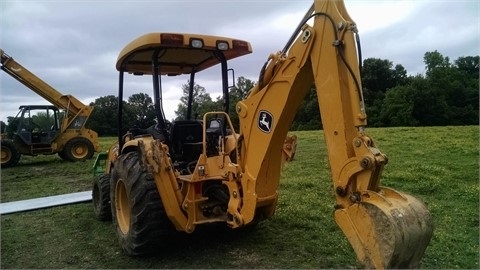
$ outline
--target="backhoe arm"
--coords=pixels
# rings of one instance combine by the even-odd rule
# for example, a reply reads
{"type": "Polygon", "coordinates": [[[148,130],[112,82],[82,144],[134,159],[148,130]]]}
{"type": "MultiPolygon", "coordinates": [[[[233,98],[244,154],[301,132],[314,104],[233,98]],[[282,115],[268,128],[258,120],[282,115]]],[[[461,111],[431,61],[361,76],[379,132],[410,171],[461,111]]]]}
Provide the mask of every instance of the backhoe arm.
{"type": "MultiPolygon", "coordinates": [[[[66,111],[69,117],[70,122],[80,117],[82,123],[85,123],[86,120],[90,115],[93,109],[93,107],[85,105],[72,95],[63,95],[51,86],[24,67],[7,54],[1,49],[0,50],[1,69],[18,81],[57,107],[66,111]]],[[[72,123],[68,123],[65,127],[70,126],[72,123]]]]}
{"type": "Polygon", "coordinates": [[[243,199],[239,212],[243,223],[248,224],[259,216],[268,217],[272,215],[275,207],[280,176],[282,146],[288,130],[301,103],[313,84],[316,88],[336,198],[335,219],[347,237],[363,265],[376,268],[417,267],[432,235],[432,226],[428,210],[420,201],[408,195],[380,186],[380,176],[388,158],[376,148],[372,138],[365,133],[364,128],[367,124],[363,101],[357,48],[356,27],[346,10],[342,1],[316,1],[283,51],[271,55],[261,73],[259,81],[251,91],[247,99],[238,103],[236,109],[240,119],[239,161],[242,173],[241,180],[243,199]],[[306,23],[313,19],[313,27],[306,23]]]}

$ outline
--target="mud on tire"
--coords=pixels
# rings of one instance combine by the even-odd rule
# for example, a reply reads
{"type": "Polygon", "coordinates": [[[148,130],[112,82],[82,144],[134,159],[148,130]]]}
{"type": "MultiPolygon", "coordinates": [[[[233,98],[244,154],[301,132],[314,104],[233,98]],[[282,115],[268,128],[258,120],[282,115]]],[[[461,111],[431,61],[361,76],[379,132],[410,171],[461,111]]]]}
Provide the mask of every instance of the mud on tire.
{"type": "Polygon", "coordinates": [[[120,244],[125,254],[133,256],[138,255],[142,255],[154,252],[172,231],[174,231],[173,226],[166,215],[158,192],[153,177],[140,162],[138,151],[134,151],[119,156],[113,168],[110,187],[111,209],[113,221],[120,244]]]}

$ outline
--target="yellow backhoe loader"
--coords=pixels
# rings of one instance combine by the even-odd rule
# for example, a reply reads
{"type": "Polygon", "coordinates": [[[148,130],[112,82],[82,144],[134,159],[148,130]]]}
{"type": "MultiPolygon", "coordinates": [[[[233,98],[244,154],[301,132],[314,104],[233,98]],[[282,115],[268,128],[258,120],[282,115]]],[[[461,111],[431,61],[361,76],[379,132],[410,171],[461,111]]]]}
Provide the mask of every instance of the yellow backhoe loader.
{"type": "MultiPolygon", "coordinates": [[[[202,122],[187,120],[166,124],[161,105],[161,80],[176,75],[188,74],[192,84],[196,75],[207,69],[219,67],[223,92],[227,92],[227,61],[251,53],[251,45],[246,41],[223,37],[174,33],[150,33],[133,40],[120,52],[116,65],[119,75],[119,100],[123,99],[125,75],[151,75],[158,125],[146,130],[131,129],[127,134],[119,134],[118,141],[108,152],[103,173],[94,181],[93,196],[94,211],[99,219],[113,219],[120,245],[126,254],[135,255],[153,252],[173,226],[178,231],[190,233],[203,224],[222,222],[235,229],[253,225],[272,216],[277,205],[283,147],[288,130],[301,103],[313,84],[316,88],[328,153],[335,197],[335,220],[350,242],[359,260],[365,267],[384,268],[405,268],[418,267],[432,235],[433,229],[430,215],[424,204],[412,196],[380,185],[380,177],[388,158],[376,147],[372,138],[365,132],[366,120],[360,75],[360,49],[356,25],[348,14],[342,1],[315,0],[289,41],[280,52],[271,54],[261,71],[257,84],[251,89],[247,98],[235,105],[240,121],[239,131],[234,130],[228,114],[228,101],[224,111],[206,112],[202,122]]],[[[122,128],[122,107],[119,101],[118,124],[122,128]]]]}
{"type": "Polygon", "coordinates": [[[84,127],[94,107],[85,105],[73,96],[60,93],[20,64],[0,48],[1,69],[18,81],[54,105],[22,105],[18,114],[10,125],[15,126],[12,134],[2,134],[1,147],[1,168],[16,166],[22,154],[31,156],[57,154],[63,159],[70,161],[81,161],[92,158],[94,153],[100,151],[97,132],[84,127]]]}

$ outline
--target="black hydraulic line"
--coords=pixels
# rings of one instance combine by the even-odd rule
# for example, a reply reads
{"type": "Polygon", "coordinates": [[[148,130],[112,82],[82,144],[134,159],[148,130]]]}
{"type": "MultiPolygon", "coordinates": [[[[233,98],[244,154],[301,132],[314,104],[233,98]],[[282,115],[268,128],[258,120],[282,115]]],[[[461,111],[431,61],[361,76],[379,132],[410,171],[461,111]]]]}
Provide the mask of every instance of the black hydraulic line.
{"type": "Polygon", "coordinates": [[[358,33],[359,32],[355,32],[355,39],[357,47],[358,58],[360,74],[362,73],[362,69],[363,65],[362,61],[362,53],[361,48],[360,37],[358,33]]]}
{"type": "MultiPolygon", "coordinates": [[[[314,4],[312,4],[308,11],[305,14],[303,18],[297,26],[293,33],[280,53],[284,55],[286,54],[288,50],[296,39],[303,26],[309,19],[313,17],[312,13],[314,12],[314,4]]],[[[258,80],[260,88],[263,88],[263,78],[265,70],[268,65],[269,61],[266,61],[262,67],[258,80]]]]}
{"type": "MultiPolygon", "coordinates": [[[[312,18],[318,16],[325,16],[330,22],[333,28],[334,38],[334,45],[337,49],[342,60],[353,79],[356,87],[359,93],[359,101],[363,102],[362,90],[358,79],[344,57],[343,52],[339,48],[342,44],[338,39],[338,35],[335,23],[333,19],[329,14],[322,12],[313,13],[314,9],[314,5],[312,5],[310,9],[309,9],[289,40],[282,51],[282,53],[286,53],[294,41],[295,41],[298,34],[305,23],[312,18]]],[[[357,51],[359,58],[359,67],[360,73],[362,68],[361,58],[362,58],[361,54],[360,39],[355,27],[353,30],[355,35],[357,51]]],[[[262,69],[261,73],[261,77],[263,77],[263,72],[266,67],[268,62],[267,62],[262,69]]]]}
{"type": "Polygon", "coordinates": [[[296,38],[298,34],[301,30],[304,24],[312,17],[312,13],[314,12],[314,4],[312,4],[310,8],[306,13],[301,21],[298,25],[297,27],[281,52],[283,54],[285,54],[291,46],[296,39],[296,38]]]}

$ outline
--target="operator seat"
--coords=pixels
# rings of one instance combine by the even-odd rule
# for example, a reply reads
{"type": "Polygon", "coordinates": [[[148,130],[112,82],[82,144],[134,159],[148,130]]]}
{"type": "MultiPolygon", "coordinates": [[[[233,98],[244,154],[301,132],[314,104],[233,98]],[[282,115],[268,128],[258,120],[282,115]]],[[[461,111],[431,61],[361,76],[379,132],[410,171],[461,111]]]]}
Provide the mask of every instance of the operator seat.
{"type": "Polygon", "coordinates": [[[199,156],[202,152],[203,130],[203,126],[201,121],[195,120],[177,120],[172,123],[170,135],[171,151],[172,157],[175,162],[188,164],[189,163],[197,160],[199,156]]]}

